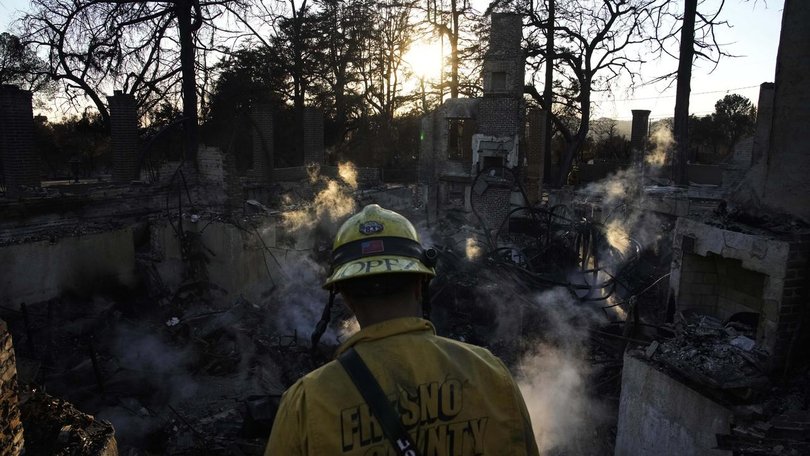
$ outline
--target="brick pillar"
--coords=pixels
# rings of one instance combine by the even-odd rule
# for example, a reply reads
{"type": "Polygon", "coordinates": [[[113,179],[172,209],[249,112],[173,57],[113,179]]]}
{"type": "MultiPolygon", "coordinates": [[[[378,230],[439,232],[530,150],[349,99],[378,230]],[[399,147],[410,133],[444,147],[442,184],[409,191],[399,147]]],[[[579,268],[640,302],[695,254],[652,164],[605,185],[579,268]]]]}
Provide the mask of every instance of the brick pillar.
{"type": "Polygon", "coordinates": [[[527,115],[526,148],[525,146],[526,153],[527,171],[526,175],[531,178],[537,178],[539,187],[542,187],[542,181],[544,173],[545,143],[545,132],[547,112],[541,109],[531,109],[527,115]]]}
{"type": "Polygon", "coordinates": [[[760,85],[759,97],[757,107],[756,127],[754,135],[753,146],[751,161],[752,165],[759,161],[760,158],[767,155],[770,142],[770,136],[773,119],[773,108],[775,84],[766,82],[760,85]]]}
{"type": "Polygon", "coordinates": [[[15,357],[11,335],[5,322],[0,319],[0,456],[14,456],[22,454],[23,444],[23,429],[18,402],[17,389],[17,374],[15,357]]]}
{"type": "Polygon", "coordinates": [[[268,104],[259,104],[253,107],[251,118],[253,126],[252,131],[252,152],[253,160],[250,175],[253,178],[263,182],[270,182],[271,171],[274,167],[274,147],[273,143],[274,139],[273,120],[272,107],[268,104]]]}
{"type": "Polygon", "coordinates": [[[15,197],[21,194],[23,187],[39,187],[40,183],[39,161],[34,150],[33,131],[34,124],[33,119],[31,92],[22,90],[15,86],[7,85],[0,85],[0,168],[8,197],[15,197]]]}
{"type": "Polygon", "coordinates": [[[318,108],[306,107],[303,114],[303,140],[304,164],[316,163],[322,165],[324,164],[324,127],[323,114],[318,108]]]}
{"type": "Polygon", "coordinates": [[[111,140],[113,169],[112,177],[115,182],[128,182],[139,179],[138,158],[137,149],[138,135],[137,130],[138,124],[137,111],[133,96],[116,90],[113,96],[107,96],[110,110],[111,140]]]}
{"type": "Polygon", "coordinates": [[[647,144],[650,110],[632,110],[631,151],[632,149],[633,161],[634,165],[639,166],[643,165],[644,154],[647,144]]]}

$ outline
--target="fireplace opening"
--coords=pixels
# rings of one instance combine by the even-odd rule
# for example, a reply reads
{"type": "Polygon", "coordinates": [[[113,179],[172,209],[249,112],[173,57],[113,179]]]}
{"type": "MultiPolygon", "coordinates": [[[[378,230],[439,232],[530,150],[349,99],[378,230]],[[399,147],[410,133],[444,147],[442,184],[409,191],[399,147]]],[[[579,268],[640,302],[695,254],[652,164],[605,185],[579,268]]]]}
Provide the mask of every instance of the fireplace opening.
{"type": "Polygon", "coordinates": [[[726,322],[734,322],[740,325],[749,326],[755,333],[757,340],[761,340],[764,335],[764,322],[767,318],[764,294],[768,278],[766,274],[744,268],[741,260],[727,258],[710,253],[706,257],[695,254],[684,254],[680,282],[679,309],[693,311],[714,317],[726,322]]]}

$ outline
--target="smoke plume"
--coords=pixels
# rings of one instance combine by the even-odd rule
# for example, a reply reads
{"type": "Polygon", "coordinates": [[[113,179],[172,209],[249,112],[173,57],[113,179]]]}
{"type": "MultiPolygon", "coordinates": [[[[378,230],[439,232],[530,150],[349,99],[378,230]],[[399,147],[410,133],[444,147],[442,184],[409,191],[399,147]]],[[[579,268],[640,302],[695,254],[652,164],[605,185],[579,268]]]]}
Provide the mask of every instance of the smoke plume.
{"type": "Polygon", "coordinates": [[[666,164],[669,151],[673,150],[675,143],[671,130],[668,124],[660,121],[650,135],[651,144],[654,149],[645,156],[645,161],[649,166],[660,168],[666,164]]]}
{"type": "MultiPolygon", "coordinates": [[[[282,214],[282,229],[294,240],[293,245],[304,249],[280,251],[277,257],[283,273],[288,279],[283,281],[276,297],[277,302],[281,303],[278,314],[273,322],[277,330],[285,334],[297,333],[300,338],[308,338],[320,318],[328,299],[328,292],[320,288],[328,272],[314,256],[327,253],[339,224],[357,209],[354,193],[357,188],[357,170],[350,161],[338,165],[338,179],[331,179],[320,174],[320,169],[313,167],[308,170],[310,182],[321,187],[311,200],[302,202],[282,214]]],[[[333,343],[345,338],[354,328],[349,320],[338,332],[329,327],[322,340],[333,343]]],[[[340,306],[335,306],[337,312],[340,306]]]]}
{"type": "Polygon", "coordinates": [[[586,381],[591,369],[585,359],[590,328],[604,322],[604,318],[593,309],[575,300],[565,288],[555,288],[537,295],[532,301],[534,306],[530,311],[537,312],[544,323],[543,340],[519,362],[517,380],[530,414],[537,444],[541,454],[555,454],[559,452],[569,452],[573,454],[598,454],[598,443],[587,438],[589,430],[606,419],[605,406],[587,394],[586,381]]]}

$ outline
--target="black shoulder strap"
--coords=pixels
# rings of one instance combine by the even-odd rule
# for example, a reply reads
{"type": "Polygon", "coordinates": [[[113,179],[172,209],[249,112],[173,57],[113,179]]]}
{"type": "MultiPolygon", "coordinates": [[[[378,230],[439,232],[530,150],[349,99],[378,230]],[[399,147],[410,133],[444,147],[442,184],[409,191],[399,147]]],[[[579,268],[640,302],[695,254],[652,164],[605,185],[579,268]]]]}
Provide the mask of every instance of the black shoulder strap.
{"type": "Polygon", "coordinates": [[[375,378],[355,349],[351,347],[340,356],[338,360],[348,374],[355,386],[369,406],[372,413],[378,420],[386,437],[388,438],[397,454],[401,456],[419,456],[416,446],[402,424],[398,415],[395,411],[375,378]]]}

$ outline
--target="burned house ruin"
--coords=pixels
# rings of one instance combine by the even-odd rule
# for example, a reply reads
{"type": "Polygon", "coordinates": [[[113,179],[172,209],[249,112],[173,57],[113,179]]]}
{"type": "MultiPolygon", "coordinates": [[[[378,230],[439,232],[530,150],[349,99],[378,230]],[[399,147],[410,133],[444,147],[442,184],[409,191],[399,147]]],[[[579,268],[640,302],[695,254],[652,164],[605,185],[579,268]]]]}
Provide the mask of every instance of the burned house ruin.
{"type": "Polygon", "coordinates": [[[810,200],[803,195],[808,182],[808,142],[800,134],[810,112],[810,90],[799,82],[808,69],[808,41],[799,39],[810,9],[788,1],[774,82],[761,85],[756,133],[739,144],[728,160],[716,166],[689,164],[690,186],[671,186],[666,165],[649,158],[670,153],[672,144],[651,135],[648,110],[632,111],[631,160],[624,169],[600,162],[579,164],[579,186],[550,189],[543,182],[545,159],[556,152],[544,150],[546,112],[526,106],[521,15],[493,12],[489,46],[482,66],[482,97],[449,99],[421,119],[418,163],[411,174],[341,163],[333,167],[324,144],[324,114],[316,107],[304,108],[299,163],[281,163],[273,138],[288,133],[277,126],[273,105],[260,103],[250,108],[247,169],[238,169],[233,153],[203,143],[193,160],[158,156],[151,139],[139,138],[137,111],[132,96],[118,91],[109,96],[111,169],[102,179],[42,180],[33,150],[31,94],[12,86],[0,86],[0,154],[3,194],[0,200],[0,455],[37,454],[262,454],[282,392],[299,377],[329,360],[332,350],[358,328],[347,311],[334,310],[320,346],[311,346],[310,337],[329,297],[319,284],[327,269],[334,229],[359,206],[374,202],[414,219],[423,241],[439,251],[439,276],[431,285],[432,320],[442,335],[487,347],[517,373],[543,454],[640,454],[797,455],[810,453],[808,343],[810,339],[810,200]]]}

